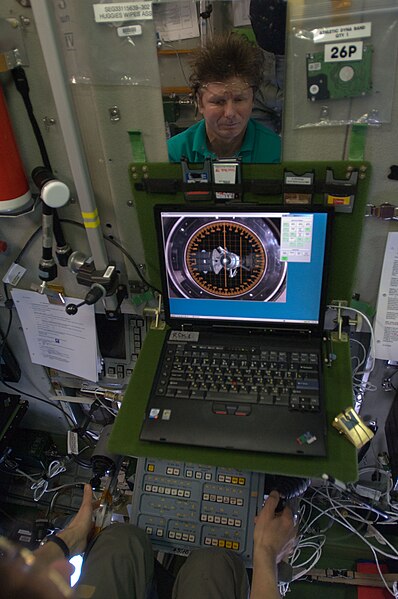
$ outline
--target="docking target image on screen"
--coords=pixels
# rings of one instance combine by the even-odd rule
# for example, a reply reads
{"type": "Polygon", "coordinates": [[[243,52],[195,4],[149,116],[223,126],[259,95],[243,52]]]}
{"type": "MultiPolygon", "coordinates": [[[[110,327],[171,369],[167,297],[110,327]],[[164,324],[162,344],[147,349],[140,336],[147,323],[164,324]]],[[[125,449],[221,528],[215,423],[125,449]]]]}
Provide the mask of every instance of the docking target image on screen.
{"type": "Polygon", "coordinates": [[[201,210],[203,211],[183,212],[177,210],[161,212],[160,217],[162,256],[168,303],[171,318],[236,320],[316,323],[319,318],[323,273],[327,217],[326,213],[265,211],[240,212],[201,210]]]}

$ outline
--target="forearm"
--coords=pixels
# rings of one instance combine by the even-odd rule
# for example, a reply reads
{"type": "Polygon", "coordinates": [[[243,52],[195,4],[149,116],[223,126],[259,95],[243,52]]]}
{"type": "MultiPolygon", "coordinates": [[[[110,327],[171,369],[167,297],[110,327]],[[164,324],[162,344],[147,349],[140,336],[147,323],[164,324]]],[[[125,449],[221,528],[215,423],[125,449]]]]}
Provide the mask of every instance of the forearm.
{"type": "Polygon", "coordinates": [[[269,554],[258,556],[254,555],[252,584],[251,587],[250,599],[280,599],[280,595],[277,582],[277,569],[275,557],[269,554]]]}
{"type": "MultiPolygon", "coordinates": [[[[65,558],[64,552],[62,550],[56,543],[48,542],[38,548],[35,552],[36,559],[43,565],[48,565],[55,561],[65,558]]],[[[77,535],[73,528],[71,529],[67,528],[57,533],[57,536],[65,542],[69,550],[70,557],[78,553],[78,540],[77,535]]]]}

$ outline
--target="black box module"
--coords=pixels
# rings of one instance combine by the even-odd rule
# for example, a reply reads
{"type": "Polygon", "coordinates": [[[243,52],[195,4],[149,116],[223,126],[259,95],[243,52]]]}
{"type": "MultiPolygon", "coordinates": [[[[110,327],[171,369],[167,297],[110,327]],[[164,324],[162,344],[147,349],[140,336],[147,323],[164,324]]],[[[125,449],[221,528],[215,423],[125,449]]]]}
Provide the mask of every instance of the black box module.
{"type": "Polygon", "coordinates": [[[393,480],[393,488],[394,492],[398,492],[398,394],[397,392],[393,402],[385,424],[385,433],[393,480]]]}

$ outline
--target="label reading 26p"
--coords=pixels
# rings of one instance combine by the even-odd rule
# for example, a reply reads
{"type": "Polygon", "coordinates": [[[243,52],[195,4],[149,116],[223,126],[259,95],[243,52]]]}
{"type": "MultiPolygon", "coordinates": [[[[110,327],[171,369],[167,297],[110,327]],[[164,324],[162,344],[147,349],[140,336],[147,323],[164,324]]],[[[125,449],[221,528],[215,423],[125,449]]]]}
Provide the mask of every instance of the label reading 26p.
{"type": "Polygon", "coordinates": [[[362,60],[363,54],[363,41],[351,41],[346,43],[342,43],[326,44],[324,50],[324,62],[330,62],[357,61],[362,60]]]}

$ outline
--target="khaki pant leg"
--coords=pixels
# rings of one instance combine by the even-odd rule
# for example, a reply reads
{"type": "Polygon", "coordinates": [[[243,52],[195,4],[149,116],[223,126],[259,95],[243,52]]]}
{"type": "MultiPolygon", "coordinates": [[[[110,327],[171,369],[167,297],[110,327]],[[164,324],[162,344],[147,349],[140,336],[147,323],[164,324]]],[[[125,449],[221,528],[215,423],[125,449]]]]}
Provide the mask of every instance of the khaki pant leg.
{"type": "Polygon", "coordinates": [[[213,548],[193,551],[179,571],[173,589],[172,599],[247,599],[249,592],[249,583],[245,566],[241,558],[231,551],[213,548]]]}
{"type": "Polygon", "coordinates": [[[144,531],[130,524],[113,524],[103,530],[94,542],[83,564],[81,576],[79,580],[76,592],[79,599],[147,599],[152,583],[154,558],[150,541],[144,531]]]}

